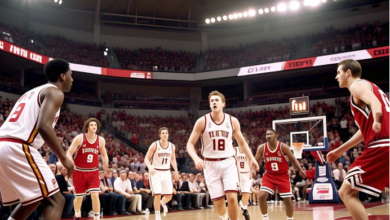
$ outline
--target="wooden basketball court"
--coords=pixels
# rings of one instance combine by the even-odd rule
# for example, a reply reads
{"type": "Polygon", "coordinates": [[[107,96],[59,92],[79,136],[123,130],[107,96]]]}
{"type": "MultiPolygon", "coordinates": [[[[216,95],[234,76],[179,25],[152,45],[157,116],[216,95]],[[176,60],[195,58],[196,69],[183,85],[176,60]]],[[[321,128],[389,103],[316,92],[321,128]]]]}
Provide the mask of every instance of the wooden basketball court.
{"type": "MultiPolygon", "coordinates": [[[[343,204],[308,204],[308,202],[299,202],[295,204],[294,219],[299,220],[352,220],[346,208],[343,204]]],[[[176,211],[169,212],[166,216],[162,216],[162,220],[187,220],[210,219],[218,220],[219,218],[213,209],[203,209],[201,210],[195,210],[175,212],[176,211]]],[[[389,220],[389,203],[370,203],[365,205],[370,220],[389,220]]],[[[278,204],[269,204],[268,208],[269,210],[269,216],[271,220],[285,220],[286,218],[285,211],[283,203],[279,202],[278,204]]],[[[148,220],[146,219],[154,220],[155,218],[154,214],[149,215],[121,216],[116,217],[106,216],[103,217],[112,220],[123,220],[127,219],[136,220],[148,220]]],[[[253,220],[262,220],[261,213],[258,206],[249,206],[248,209],[253,220]]],[[[239,219],[245,219],[241,214],[239,219]]],[[[87,218],[82,218],[86,220],[87,218]]]]}

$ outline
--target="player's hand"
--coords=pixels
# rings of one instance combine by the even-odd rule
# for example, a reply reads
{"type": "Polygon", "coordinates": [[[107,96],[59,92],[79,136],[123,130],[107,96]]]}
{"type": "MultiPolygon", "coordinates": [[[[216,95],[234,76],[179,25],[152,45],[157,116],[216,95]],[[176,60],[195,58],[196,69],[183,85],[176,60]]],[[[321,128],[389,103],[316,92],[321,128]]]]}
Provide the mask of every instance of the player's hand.
{"type": "Polygon", "coordinates": [[[174,179],[177,183],[179,181],[179,177],[178,172],[174,172],[174,179]]]}
{"type": "Polygon", "coordinates": [[[255,170],[257,173],[259,170],[259,166],[256,160],[251,160],[251,164],[254,171],[255,170]]]}
{"type": "Polygon", "coordinates": [[[381,129],[381,123],[379,122],[374,121],[372,128],[375,133],[379,133],[381,129]]]}
{"type": "Polygon", "coordinates": [[[327,155],[327,160],[329,164],[333,164],[338,158],[340,158],[343,153],[343,152],[337,149],[330,151],[327,155]]]}
{"type": "Polygon", "coordinates": [[[199,159],[196,160],[195,163],[197,169],[199,170],[203,170],[205,167],[204,161],[203,160],[199,158],[199,159]]]}
{"type": "Polygon", "coordinates": [[[61,161],[62,165],[66,168],[68,172],[68,176],[71,176],[74,170],[74,165],[73,161],[69,159],[66,157],[65,159],[61,161]]]}
{"type": "Polygon", "coordinates": [[[152,176],[156,174],[156,171],[152,165],[149,169],[149,172],[152,176]]]}

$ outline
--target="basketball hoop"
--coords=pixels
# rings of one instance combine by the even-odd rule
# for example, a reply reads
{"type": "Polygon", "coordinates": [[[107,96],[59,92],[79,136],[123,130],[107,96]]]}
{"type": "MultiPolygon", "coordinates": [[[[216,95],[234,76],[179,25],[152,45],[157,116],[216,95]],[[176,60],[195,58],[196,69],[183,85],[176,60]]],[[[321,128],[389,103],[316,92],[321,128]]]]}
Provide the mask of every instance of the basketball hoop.
{"type": "Polygon", "coordinates": [[[292,143],[292,147],[291,147],[294,153],[294,156],[298,159],[302,159],[302,155],[304,143],[303,142],[299,142],[297,143],[292,143]]]}

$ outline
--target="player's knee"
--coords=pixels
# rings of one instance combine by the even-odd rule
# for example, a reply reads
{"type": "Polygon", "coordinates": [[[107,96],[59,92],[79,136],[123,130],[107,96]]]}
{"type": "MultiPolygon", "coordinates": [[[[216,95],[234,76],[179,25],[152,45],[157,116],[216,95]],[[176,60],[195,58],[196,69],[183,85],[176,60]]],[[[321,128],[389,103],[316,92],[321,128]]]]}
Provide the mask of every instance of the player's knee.
{"type": "Polygon", "coordinates": [[[267,199],[269,194],[265,192],[261,191],[259,195],[260,200],[266,200],[267,199]]]}

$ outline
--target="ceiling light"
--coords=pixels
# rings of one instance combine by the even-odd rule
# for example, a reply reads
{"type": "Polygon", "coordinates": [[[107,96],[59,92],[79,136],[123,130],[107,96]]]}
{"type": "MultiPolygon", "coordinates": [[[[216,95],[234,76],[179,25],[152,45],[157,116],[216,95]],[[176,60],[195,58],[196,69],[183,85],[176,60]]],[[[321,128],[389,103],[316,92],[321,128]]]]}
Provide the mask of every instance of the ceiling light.
{"type": "Polygon", "coordinates": [[[208,25],[210,23],[210,19],[206,19],[205,21],[208,25]]]}

